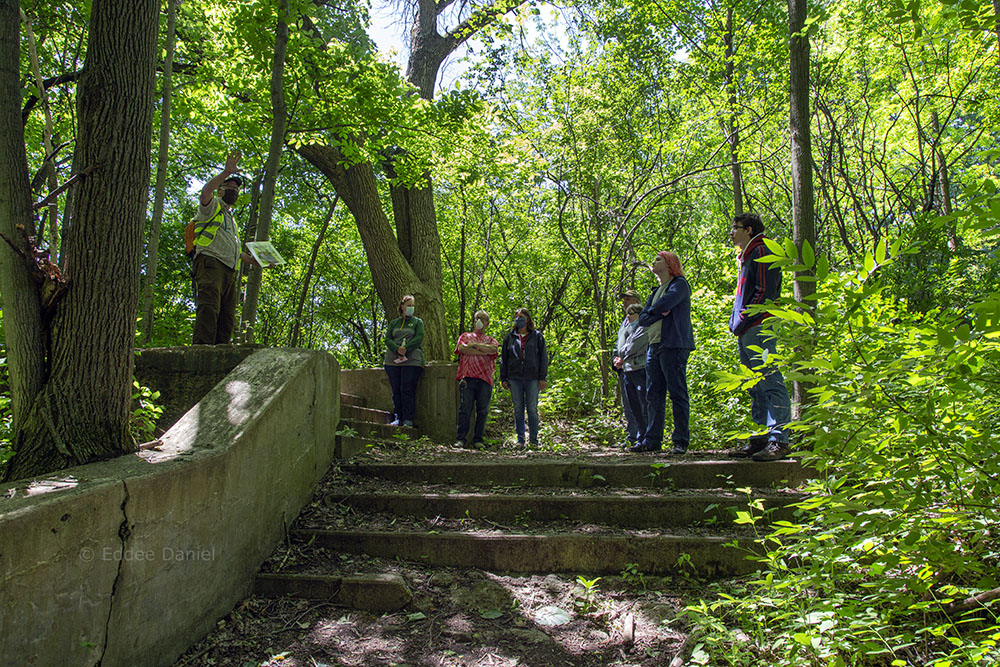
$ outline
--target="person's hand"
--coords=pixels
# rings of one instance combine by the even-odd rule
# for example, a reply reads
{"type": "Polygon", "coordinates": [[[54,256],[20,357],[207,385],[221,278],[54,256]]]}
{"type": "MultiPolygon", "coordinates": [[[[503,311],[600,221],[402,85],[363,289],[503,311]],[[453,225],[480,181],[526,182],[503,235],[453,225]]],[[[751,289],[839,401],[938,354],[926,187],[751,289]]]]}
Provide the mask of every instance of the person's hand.
{"type": "Polygon", "coordinates": [[[400,356],[405,355],[407,350],[406,347],[401,345],[397,349],[397,354],[402,355],[400,356]]]}
{"type": "Polygon", "coordinates": [[[236,172],[238,168],[238,163],[242,156],[241,152],[238,149],[228,154],[226,161],[225,171],[231,174],[236,172]]]}
{"type": "Polygon", "coordinates": [[[547,386],[547,382],[544,380],[540,380],[538,384],[539,385],[539,389],[540,391],[544,391],[545,390],[547,386]]]}

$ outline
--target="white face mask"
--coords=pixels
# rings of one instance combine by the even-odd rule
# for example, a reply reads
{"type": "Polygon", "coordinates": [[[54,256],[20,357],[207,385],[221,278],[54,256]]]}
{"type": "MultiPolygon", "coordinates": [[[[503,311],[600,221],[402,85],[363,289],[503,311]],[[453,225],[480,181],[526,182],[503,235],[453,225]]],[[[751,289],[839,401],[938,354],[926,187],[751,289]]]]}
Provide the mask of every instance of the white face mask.
{"type": "Polygon", "coordinates": [[[481,319],[477,319],[475,322],[475,329],[477,330],[481,330],[485,328],[485,324],[481,319]]]}
{"type": "Polygon", "coordinates": [[[404,308],[404,315],[408,317],[410,317],[414,315],[414,306],[407,306],[405,307],[404,308]]]}

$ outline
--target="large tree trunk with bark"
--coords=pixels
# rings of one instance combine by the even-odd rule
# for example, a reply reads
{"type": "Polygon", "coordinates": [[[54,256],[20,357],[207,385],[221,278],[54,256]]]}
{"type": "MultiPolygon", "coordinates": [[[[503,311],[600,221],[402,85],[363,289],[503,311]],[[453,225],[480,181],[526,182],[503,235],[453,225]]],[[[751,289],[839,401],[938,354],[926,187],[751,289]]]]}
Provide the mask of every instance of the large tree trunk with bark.
{"type": "MultiPolygon", "coordinates": [[[[440,264],[436,284],[427,284],[419,278],[405,257],[382,207],[372,166],[366,163],[345,167],[345,158],[339,149],[329,145],[309,144],[296,150],[327,177],[355,219],[366,253],[366,257],[376,291],[388,318],[396,317],[399,300],[405,293],[414,295],[417,302],[417,314],[424,321],[426,333],[423,346],[428,359],[446,359],[449,353],[440,278],[440,264]]],[[[434,227],[434,241],[439,245],[439,238],[434,227]]]]}
{"type": "MultiPolygon", "coordinates": [[[[431,175],[425,173],[425,184],[418,187],[391,186],[390,191],[396,233],[382,211],[374,168],[370,163],[344,167],[344,156],[335,145],[313,144],[296,149],[301,155],[326,175],[355,218],[364,246],[375,286],[387,317],[395,317],[397,305],[402,294],[413,294],[417,300],[417,314],[424,320],[426,332],[423,347],[427,358],[433,360],[448,359],[452,350],[447,332],[442,290],[441,245],[434,205],[431,175]]],[[[414,21],[411,31],[410,57],[406,77],[424,99],[431,100],[440,66],[446,57],[480,29],[492,23],[521,4],[522,0],[500,0],[474,9],[470,16],[444,35],[438,32],[439,16],[451,3],[432,0],[417,0],[414,21]]],[[[384,166],[390,179],[395,174],[389,162],[384,166]]]]}
{"type": "Polygon", "coordinates": [[[15,454],[5,475],[11,480],[127,453],[135,449],[129,428],[135,330],[149,177],[150,143],[159,3],[155,0],[139,0],[126,4],[103,0],[95,0],[92,6],[86,63],[78,91],[79,132],[74,159],[75,173],[96,165],[96,170],[76,186],[73,222],[66,235],[65,272],[71,283],[51,322],[50,372],[14,437],[15,454]]]}
{"type": "MultiPolygon", "coordinates": [[[[805,25],[807,10],[807,0],[789,0],[790,50],[790,115],[793,234],[793,239],[801,257],[803,247],[807,243],[815,250],[816,246],[810,115],[809,41],[805,25]]],[[[795,272],[794,291],[795,299],[811,309],[816,306],[810,297],[815,293],[815,282],[799,279],[814,276],[812,268],[795,272]]],[[[806,398],[807,387],[796,381],[794,387],[796,419],[806,398]]]]}

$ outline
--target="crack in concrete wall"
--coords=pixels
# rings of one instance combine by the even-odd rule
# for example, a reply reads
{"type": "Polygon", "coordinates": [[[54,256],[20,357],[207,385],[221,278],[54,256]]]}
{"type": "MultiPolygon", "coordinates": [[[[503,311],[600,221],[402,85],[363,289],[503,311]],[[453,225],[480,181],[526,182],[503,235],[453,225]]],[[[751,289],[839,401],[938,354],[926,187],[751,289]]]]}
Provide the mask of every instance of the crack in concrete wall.
{"type": "Polygon", "coordinates": [[[122,480],[124,495],[121,505],[123,520],[119,527],[118,533],[121,545],[121,555],[119,559],[116,576],[112,584],[110,596],[101,655],[94,667],[101,667],[109,644],[109,635],[117,589],[122,576],[122,571],[125,564],[128,545],[128,540],[131,535],[131,529],[127,512],[127,507],[130,497],[127,482],[122,480]]]}

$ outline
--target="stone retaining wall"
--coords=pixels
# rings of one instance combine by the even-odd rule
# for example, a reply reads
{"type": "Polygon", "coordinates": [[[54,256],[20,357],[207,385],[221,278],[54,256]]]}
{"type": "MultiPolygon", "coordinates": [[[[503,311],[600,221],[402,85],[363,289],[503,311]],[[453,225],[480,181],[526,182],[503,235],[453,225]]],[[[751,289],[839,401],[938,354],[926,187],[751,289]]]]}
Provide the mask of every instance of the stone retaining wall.
{"type": "Polygon", "coordinates": [[[24,665],[169,665],[250,592],[254,574],[284,535],[284,526],[295,518],[332,461],[339,410],[340,373],[336,360],[326,353],[300,350],[263,349],[253,352],[164,434],[162,447],[0,488],[0,663],[24,665]]]}

